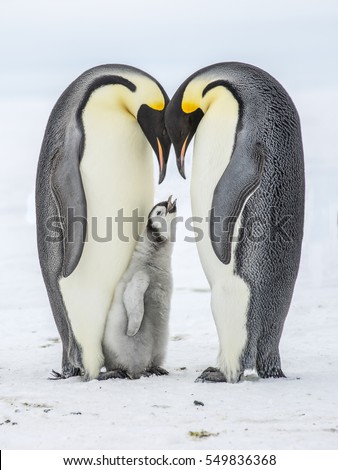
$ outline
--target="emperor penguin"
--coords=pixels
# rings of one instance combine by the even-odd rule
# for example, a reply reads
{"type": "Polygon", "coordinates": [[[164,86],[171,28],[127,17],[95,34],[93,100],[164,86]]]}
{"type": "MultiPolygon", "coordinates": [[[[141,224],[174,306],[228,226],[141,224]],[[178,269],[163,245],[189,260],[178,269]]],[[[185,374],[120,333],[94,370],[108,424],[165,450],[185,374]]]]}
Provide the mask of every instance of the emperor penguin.
{"type": "Polygon", "coordinates": [[[299,267],[303,229],[304,199],[304,164],[300,122],[296,108],[284,88],[268,73],[254,66],[242,63],[230,62],[211,65],[194,73],[179,87],[166,109],[166,126],[176,152],[178,169],[184,178],[184,159],[187,147],[195,134],[191,179],[191,203],[194,220],[200,220],[204,235],[197,243],[200,260],[211,289],[211,307],[219,339],[219,368],[210,367],[201,374],[197,381],[225,381],[233,383],[239,381],[246,369],[256,369],[259,378],[284,377],[281,365],[279,345],[285,319],[288,312],[299,267]]]}
{"type": "Polygon", "coordinates": [[[147,223],[147,216],[154,203],[154,185],[152,150],[156,153],[160,168],[159,183],[164,179],[171,142],[165,130],[164,111],[169,99],[163,88],[154,78],[142,71],[130,66],[109,64],[95,67],[83,73],[64,91],[52,111],[46,128],[37,169],[36,194],[37,238],[40,263],[53,314],[62,342],[62,373],[55,376],[62,379],[81,374],[85,380],[96,378],[103,364],[102,341],[105,323],[116,285],[128,265],[139,234],[147,223]]]}
{"type": "Polygon", "coordinates": [[[161,367],[165,357],[169,331],[169,318],[172,289],[171,256],[175,239],[175,232],[176,224],[172,223],[176,215],[176,201],[170,196],[168,200],[156,204],[150,212],[146,229],[137,243],[129,265],[115,289],[114,299],[108,315],[103,342],[103,350],[107,372],[100,374],[99,379],[103,380],[111,378],[126,378],[137,379],[142,376],[159,375],[168,375],[167,371],[161,367]]]}

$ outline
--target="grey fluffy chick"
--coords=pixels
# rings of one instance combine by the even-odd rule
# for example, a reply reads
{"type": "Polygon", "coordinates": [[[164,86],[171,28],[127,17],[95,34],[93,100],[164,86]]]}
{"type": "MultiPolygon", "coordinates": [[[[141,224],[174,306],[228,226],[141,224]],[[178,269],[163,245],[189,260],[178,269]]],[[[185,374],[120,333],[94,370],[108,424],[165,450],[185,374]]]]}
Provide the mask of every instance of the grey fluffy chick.
{"type": "Polygon", "coordinates": [[[116,288],[114,298],[108,316],[103,341],[103,349],[107,373],[100,373],[99,380],[105,380],[111,378],[128,378],[136,379],[144,376],[169,374],[161,366],[164,360],[168,341],[169,329],[169,315],[172,290],[171,258],[176,226],[171,223],[176,214],[176,200],[172,202],[171,195],[168,200],[155,205],[148,217],[147,227],[137,243],[129,265],[116,288]]]}

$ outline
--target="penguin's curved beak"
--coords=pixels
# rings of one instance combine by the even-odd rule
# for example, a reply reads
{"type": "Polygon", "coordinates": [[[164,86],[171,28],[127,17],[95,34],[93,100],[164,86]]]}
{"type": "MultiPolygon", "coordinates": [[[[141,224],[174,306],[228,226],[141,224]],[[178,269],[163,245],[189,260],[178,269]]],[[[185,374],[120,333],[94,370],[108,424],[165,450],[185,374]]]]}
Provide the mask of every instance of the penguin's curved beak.
{"type": "Polygon", "coordinates": [[[160,173],[159,176],[159,184],[164,180],[166,173],[166,168],[171,146],[171,141],[169,136],[165,127],[165,117],[164,110],[156,110],[144,104],[140,108],[137,115],[137,120],[145,136],[156,154],[158,160],[160,173]]]}
{"type": "Polygon", "coordinates": [[[187,149],[195,133],[199,123],[204,115],[203,111],[199,108],[194,111],[194,112],[187,114],[182,111],[180,106],[178,107],[170,102],[167,108],[165,117],[166,127],[174,147],[176,155],[176,161],[179,172],[182,177],[186,179],[184,167],[184,162],[187,149]]]}
{"type": "Polygon", "coordinates": [[[188,134],[184,140],[180,150],[176,150],[176,161],[179,172],[181,176],[185,179],[186,179],[185,171],[184,166],[184,161],[188,143],[192,139],[189,139],[190,134],[188,134]]]}

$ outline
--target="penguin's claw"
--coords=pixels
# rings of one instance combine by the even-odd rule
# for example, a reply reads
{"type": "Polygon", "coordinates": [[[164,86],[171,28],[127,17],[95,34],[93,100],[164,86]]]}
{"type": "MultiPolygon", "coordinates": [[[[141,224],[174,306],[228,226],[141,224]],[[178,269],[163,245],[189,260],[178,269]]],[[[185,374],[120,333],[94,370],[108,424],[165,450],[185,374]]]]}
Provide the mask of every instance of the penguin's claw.
{"type": "Polygon", "coordinates": [[[81,369],[72,367],[71,369],[68,368],[61,373],[58,372],[54,370],[52,370],[51,375],[52,376],[47,379],[51,380],[56,380],[67,379],[71,377],[83,375],[81,369]]]}
{"type": "Polygon", "coordinates": [[[126,372],[120,369],[116,369],[109,371],[100,373],[97,379],[101,381],[104,380],[113,379],[120,378],[118,379],[123,379],[128,378],[128,376],[126,372]]]}
{"type": "Polygon", "coordinates": [[[204,371],[202,373],[195,381],[196,382],[212,382],[214,383],[219,382],[226,382],[226,378],[222,372],[218,369],[213,367],[209,367],[204,371]]]}
{"type": "Polygon", "coordinates": [[[66,377],[60,373],[54,370],[51,371],[51,376],[47,378],[50,380],[56,380],[65,379],[66,377]]]}
{"type": "Polygon", "coordinates": [[[169,372],[163,368],[154,366],[148,369],[144,372],[143,371],[142,376],[146,377],[150,377],[152,375],[160,376],[169,374],[169,372]]]}

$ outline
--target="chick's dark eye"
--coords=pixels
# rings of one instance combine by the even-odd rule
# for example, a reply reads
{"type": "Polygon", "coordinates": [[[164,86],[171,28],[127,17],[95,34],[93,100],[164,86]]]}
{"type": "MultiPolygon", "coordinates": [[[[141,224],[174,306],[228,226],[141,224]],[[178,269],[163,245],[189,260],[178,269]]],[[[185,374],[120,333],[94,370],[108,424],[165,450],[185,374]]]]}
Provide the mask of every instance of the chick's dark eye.
{"type": "Polygon", "coordinates": [[[157,211],[156,215],[161,215],[161,212],[159,211],[157,211]]]}

